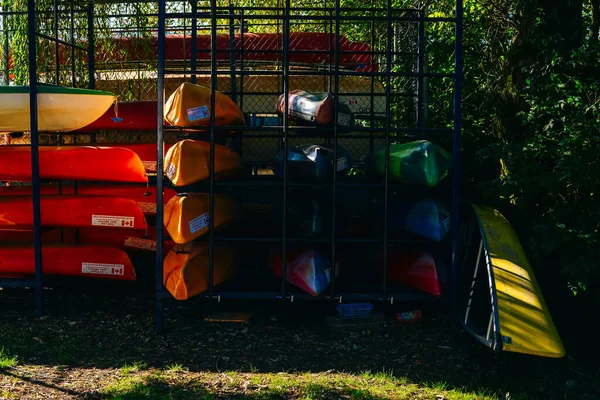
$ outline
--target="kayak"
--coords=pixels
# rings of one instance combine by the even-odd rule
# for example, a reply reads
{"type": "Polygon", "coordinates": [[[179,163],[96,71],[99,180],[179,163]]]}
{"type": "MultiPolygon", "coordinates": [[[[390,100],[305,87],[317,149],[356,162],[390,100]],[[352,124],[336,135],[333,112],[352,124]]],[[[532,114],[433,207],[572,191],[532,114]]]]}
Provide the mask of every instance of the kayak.
{"type": "MultiPolygon", "coordinates": [[[[147,225],[141,209],[134,200],[118,197],[95,195],[42,195],[40,200],[41,208],[41,227],[113,227],[123,229],[145,229],[147,225]]],[[[15,230],[33,230],[32,196],[19,195],[17,196],[0,196],[0,229],[15,230]]]]}
{"type": "MultiPolygon", "coordinates": [[[[401,251],[397,249],[391,249],[388,253],[388,264],[387,277],[393,283],[406,285],[425,292],[437,297],[441,296],[440,284],[435,260],[431,254],[411,250],[401,251]]],[[[383,255],[379,254],[375,256],[374,263],[377,267],[378,272],[383,273],[383,255]]]]}
{"type": "MultiPolygon", "coordinates": [[[[189,139],[185,139],[172,146],[167,153],[164,164],[164,172],[172,183],[176,186],[183,186],[206,180],[210,178],[210,144],[206,142],[193,140],[189,139]]],[[[238,154],[226,146],[214,144],[214,172],[215,178],[220,180],[243,175],[243,164],[242,160],[238,154]]]]}
{"type": "MultiPolygon", "coordinates": [[[[123,250],[104,246],[58,245],[44,245],[42,249],[42,270],[44,274],[51,275],[76,276],[81,277],[132,281],[136,279],[134,268],[128,256],[123,250]]],[[[9,277],[16,277],[32,275],[35,273],[34,250],[33,246],[27,245],[1,245],[0,250],[0,276],[9,277]]]]}
{"type": "Polygon", "coordinates": [[[539,284],[518,237],[508,221],[496,210],[489,207],[469,203],[461,215],[461,251],[458,256],[457,301],[458,314],[463,328],[479,342],[497,351],[506,351],[561,359],[565,354],[565,349],[547,306],[539,284]]]}
{"type": "MultiPolygon", "coordinates": [[[[319,179],[332,178],[334,171],[333,149],[319,145],[311,144],[307,144],[288,149],[288,170],[289,176],[296,178],[317,178],[319,179]]],[[[339,175],[344,175],[349,171],[352,166],[352,161],[349,153],[342,147],[338,145],[337,157],[335,172],[339,175]]],[[[283,167],[284,151],[282,150],[273,158],[273,171],[276,176],[283,176],[283,167]]]]}
{"type": "MultiPolygon", "coordinates": [[[[173,241],[178,244],[184,244],[200,237],[207,233],[209,229],[209,193],[182,193],[174,197],[165,205],[164,214],[164,225],[173,241]]],[[[214,194],[214,201],[215,206],[214,215],[214,227],[215,229],[233,221],[239,217],[239,207],[236,201],[223,194],[214,194]]]]}
{"type": "MultiPolygon", "coordinates": [[[[205,243],[193,243],[186,246],[185,252],[178,252],[174,249],[170,250],[165,259],[163,265],[163,281],[165,286],[174,298],[178,300],[185,300],[208,290],[209,286],[209,246],[205,243]]],[[[232,278],[236,272],[238,265],[238,258],[235,252],[230,248],[218,245],[214,247],[214,265],[213,286],[219,285],[232,278]]]]}
{"type": "MultiPolygon", "coordinates": [[[[404,200],[400,198],[395,198],[389,203],[393,206],[388,210],[389,220],[389,226],[391,231],[401,231],[413,233],[432,241],[439,242],[446,237],[451,228],[451,216],[447,207],[441,203],[431,198],[425,198],[421,200],[404,200]]],[[[403,196],[400,193],[398,197],[403,196]]]]}
{"type": "MultiPolygon", "coordinates": [[[[296,89],[289,92],[288,97],[288,117],[293,121],[300,124],[323,126],[328,126],[334,124],[334,98],[332,93],[310,93],[303,90],[296,89]]],[[[350,127],[354,124],[353,117],[349,107],[341,101],[338,105],[338,126],[350,127]]],[[[280,114],[285,114],[285,93],[279,96],[277,103],[277,109],[280,114]]]]}
{"type": "MultiPolygon", "coordinates": [[[[405,183],[433,187],[437,186],[449,173],[451,166],[451,156],[444,150],[440,147],[426,140],[412,141],[414,142],[392,144],[390,147],[390,154],[389,173],[391,179],[405,183]]],[[[385,160],[386,152],[384,148],[370,154],[367,158],[367,170],[371,175],[385,176],[385,160]]]]}
{"type": "Polygon", "coordinates": [[[215,126],[237,126],[246,124],[245,117],[238,105],[227,96],[217,91],[215,93],[215,110],[211,110],[211,91],[210,87],[206,87],[187,82],[183,82],[167,100],[165,104],[164,114],[164,118],[167,123],[176,127],[208,127],[210,123],[210,119],[211,113],[214,113],[214,122],[215,126]]]}
{"type": "MultiPolygon", "coordinates": [[[[157,173],[157,147],[155,143],[151,144],[139,143],[122,143],[120,144],[102,144],[103,147],[119,147],[123,148],[128,149],[136,153],[141,160],[141,161],[147,173],[157,173]]],[[[163,150],[163,160],[167,151],[171,148],[171,144],[164,143],[163,150]]]]}
{"type": "Polygon", "coordinates": [[[141,101],[119,102],[114,107],[110,108],[96,120],[77,130],[80,132],[89,132],[105,130],[140,131],[156,131],[158,126],[157,111],[157,101],[141,101]]]}
{"type": "MultiPolygon", "coordinates": [[[[74,131],[91,123],[103,115],[113,102],[115,98],[113,93],[95,90],[45,85],[37,85],[38,95],[38,130],[46,132],[63,132],[74,131]]],[[[26,86],[0,86],[0,133],[19,132],[30,131],[30,88],[26,86]]]]}
{"type": "MultiPolygon", "coordinates": [[[[148,179],[143,165],[139,157],[131,150],[120,148],[81,146],[40,146],[39,151],[39,171],[41,179],[70,180],[89,180],[113,182],[142,182],[146,183],[148,179]]],[[[27,146],[0,146],[0,180],[11,181],[30,182],[32,178],[31,165],[31,148],[27,146]]]]}
{"type": "MultiPolygon", "coordinates": [[[[75,244],[100,245],[114,247],[129,250],[156,251],[156,228],[152,226],[145,230],[137,230],[114,228],[79,228],[77,230],[70,228],[58,228],[42,231],[42,244],[56,244],[60,243],[75,244]]],[[[0,243],[33,244],[33,230],[15,231],[4,231],[0,230],[0,243]]],[[[173,241],[166,239],[163,243],[163,249],[165,254],[176,245],[173,241]]],[[[168,239],[168,233],[164,235],[168,239]]]]}
{"type": "MultiPolygon", "coordinates": [[[[155,187],[136,185],[111,185],[81,184],[77,186],[77,194],[86,195],[98,195],[115,196],[135,200],[145,215],[156,215],[156,196],[155,187]]],[[[75,194],[74,185],[45,184],[40,186],[40,193],[44,195],[75,194]]],[[[17,186],[0,187],[0,196],[13,195],[31,195],[31,186],[27,185],[17,186]]],[[[163,191],[163,200],[165,204],[174,196],[178,193],[166,186],[163,191]]]]}
{"type": "MultiPolygon", "coordinates": [[[[288,249],[286,256],[286,281],[313,296],[319,296],[331,283],[331,259],[317,251],[309,250],[292,250],[288,249]]],[[[280,279],[282,276],[282,256],[281,249],[278,247],[270,250],[268,258],[270,270],[280,279]]],[[[336,266],[336,277],[339,271],[339,266],[336,266]]]]}

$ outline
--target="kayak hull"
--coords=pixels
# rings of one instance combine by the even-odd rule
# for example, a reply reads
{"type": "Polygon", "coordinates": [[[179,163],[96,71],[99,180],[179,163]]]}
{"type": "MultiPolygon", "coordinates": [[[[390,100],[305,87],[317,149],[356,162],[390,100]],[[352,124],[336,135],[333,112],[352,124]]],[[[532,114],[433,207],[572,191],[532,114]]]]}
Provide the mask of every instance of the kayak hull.
{"type": "MultiPolygon", "coordinates": [[[[91,123],[100,117],[110,106],[114,100],[114,95],[108,92],[64,87],[39,85],[38,89],[38,131],[63,132],[74,131],[91,123]]],[[[0,91],[0,133],[21,132],[30,131],[30,100],[29,87],[21,86],[1,86],[0,91]]]]}
{"type": "Polygon", "coordinates": [[[119,102],[116,107],[110,108],[96,120],[77,130],[80,132],[90,132],[102,130],[139,131],[157,131],[157,101],[132,101],[130,102],[119,102]]]}
{"type": "MultiPolygon", "coordinates": [[[[143,165],[140,159],[133,151],[122,148],[97,147],[89,146],[40,146],[39,151],[39,171],[41,179],[119,182],[141,182],[146,183],[148,179],[143,165]]],[[[32,181],[31,160],[31,148],[27,146],[0,146],[0,180],[9,181],[28,182],[32,181]]]]}
{"type": "MultiPolygon", "coordinates": [[[[41,210],[41,227],[71,227],[75,228],[90,227],[111,227],[123,229],[143,229],[147,227],[146,221],[141,209],[134,200],[118,197],[91,195],[42,195],[40,200],[41,210]]],[[[32,196],[0,196],[0,229],[9,230],[33,230],[32,196]]]]}
{"type": "MultiPolygon", "coordinates": [[[[167,153],[164,164],[164,171],[167,176],[174,186],[179,187],[195,183],[206,180],[210,178],[210,144],[206,142],[187,139],[179,142],[171,147],[167,153]]],[[[220,180],[239,176],[243,175],[243,162],[238,154],[226,146],[214,144],[214,172],[215,178],[220,180]]]]}
{"type": "MultiPolygon", "coordinates": [[[[387,276],[390,282],[408,286],[425,292],[435,297],[441,296],[440,284],[435,260],[432,255],[411,250],[405,251],[401,251],[397,249],[390,249],[388,256],[388,263],[387,276]]],[[[378,254],[375,258],[375,263],[378,267],[378,272],[383,273],[383,254],[378,254]]]]}
{"type": "MultiPolygon", "coordinates": [[[[44,274],[82,277],[102,279],[123,280],[132,281],[137,279],[130,259],[123,250],[104,246],[58,245],[45,245],[42,249],[42,270],[44,274]]],[[[34,247],[29,245],[1,245],[0,250],[0,275],[8,277],[26,276],[35,274],[34,247]]]]}
{"type": "MultiPolygon", "coordinates": [[[[192,245],[188,245],[185,252],[176,252],[174,248],[169,252],[164,261],[163,274],[163,279],[165,286],[175,299],[180,300],[185,300],[208,290],[209,286],[209,246],[206,244],[195,243],[192,245]]],[[[215,286],[219,285],[233,277],[237,270],[238,264],[238,258],[235,252],[228,248],[221,246],[215,246],[213,285],[215,286]]]]}
{"type": "MultiPolygon", "coordinates": [[[[121,197],[134,200],[145,215],[156,215],[156,196],[155,187],[150,187],[138,185],[103,185],[83,184],[77,186],[77,194],[84,195],[100,195],[121,197]]],[[[57,194],[70,195],[75,194],[74,185],[67,185],[50,184],[46,185],[40,185],[40,193],[43,195],[59,195],[57,194]]],[[[21,195],[31,195],[31,186],[10,186],[6,187],[0,187],[0,196],[21,195]]],[[[163,200],[166,204],[171,198],[177,194],[172,188],[164,188],[163,195],[163,200]]]]}
{"type": "MultiPolygon", "coordinates": [[[[173,241],[178,244],[184,244],[205,235],[209,230],[209,193],[185,193],[174,197],[165,205],[164,214],[164,225],[173,241]]],[[[214,213],[214,221],[213,225],[215,229],[234,221],[239,217],[239,206],[234,200],[227,196],[222,194],[214,194],[214,201],[215,208],[214,213]]]]}

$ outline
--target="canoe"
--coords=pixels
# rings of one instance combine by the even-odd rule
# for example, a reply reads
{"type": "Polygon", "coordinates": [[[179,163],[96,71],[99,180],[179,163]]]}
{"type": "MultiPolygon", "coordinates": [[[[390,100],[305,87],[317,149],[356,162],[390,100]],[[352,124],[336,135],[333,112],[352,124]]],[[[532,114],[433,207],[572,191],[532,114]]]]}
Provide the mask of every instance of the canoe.
{"type": "MultiPolygon", "coordinates": [[[[83,146],[41,146],[39,150],[40,179],[69,180],[85,180],[115,182],[142,182],[146,183],[148,179],[143,165],[140,159],[133,151],[122,148],[118,148],[83,146]]],[[[31,165],[31,148],[27,146],[0,146],[0,180],[11,181],[30,182],[32,178],[31,165]]]]}
{"type": "MultiPolygon", "coordinates": [[[[321,179],[332,178],[334,171],[334,153],[332,148],[314,144],[307,144],[288,149],[288,175],[294,178],[302,178],[321,179]]],[[[338,145],[337,157],[335,172],[339,175],[344,175],[349,171],[352,166],[352,161],[349,153],[342,147],[338,145]]],[[[283,171],[284,151],[282,150],[273,158],[273,171],[276,176],[283,176],[283,171]]]]}
{"type": "Polygon", "coordinates": [[[164,117],[166,123],[176,127],[189,127],[200,128],[209,126],[211,113],[214,113],[214,122],[215,126],[238,126],[246,124],[245,118],[239,106],[227,96],[217,91],[215,93],[215,110],[211,109],[211,88],[187,82],[183,82],[167,100],[165,104],[164,117]]]}
{"type": "MultiPolygon", "coordinates": [[[[299,124],[304,125],[329,126],[334,124],[335,115],[333,94],[329,92],[317,93],[297,89],[289,92],[288,97],[288,117],[293,121],[299,124]]],[[[338,105],[338,126],[346,127],[350,127],[354,125],[353,116],[348,106],[341,101],[338,105]]],[[[281,114],[285,114],[285,94],[281,94],[278,99],[277,104],[277,111],[281,114]]]]}
{"type": "MultiPolygon", "coordinates": [[[[164,214],[164,225],[173,241],[178,244],[184,244],[202,236],[208,232],[209,228],[209,193],[183,193],[174,197],[165,205],[164,214]]],[[[215,206],[213,225],[215,229],[233,221],[239,217],[239,207],[236,201],[223,194],[214,194],[214,201],[215,206]]]]}
{"type": "MultiPolygon", "coordinates": [[[[431,254],[409,250],[400,251],[402,250],[392,248],[388,253],[388,264],[387,277],[390,282],[408,286],[428,293],[435,297],[439,297],[441,293],[436,263],[434,258],[431,254]]],[[[374,263],[377,267],[377,271],[382,274],[383,272],[383,254],[380,253],[375,256],[374,263]]]]}
{"type": "MultiPolygon", "coordinates": [[[[405,183],[433,187],[437,186],[449,173],[451,166],[451,156],[444,150],[440,147],[426,140],[412,141],[414,142],[392,144],[390,147],[390,154],[389,173],[391,179],[405,183]]],[[[369,173],[375,176],[385,176],[385,159],[386,153],[384,148],[371,153],[367,158],[367,169],[369,173]]]]}
{"type": "MultiPolygon", "coordinates": [[[[98,195],[115,196],[135,200],[145,215],[156,215],[156,196],[155,187],[136,185],[112,185],[82,184],[77,186],[77,194],[86,195],[98,195]]],[[[44,195],[70,194],[75,194],[73,185],[60,185],[52,183],[40,185],[40,193],[44,195]]],[[[13,195],[31,195],[31,185],[18,186],[0,187],[0,196],[13,195]]],[[[165,204],[174,196],[177,194],[173,189],[165,187],[163,191],[163,200],[165,204]]]]}
{"type": "MultiPolygon", "coordinates": [[[[113,102],[115,98],[113,93],[95,90],[45,85],[38,85],[38,130],[46,132],[63,132],[74,131],[91,123],[103,115],[113,102]]],[[[0,133],[30,131],[30,88],[26,86],[0,86],[0,133]]]]}
{"type": "MultiPolygon", "coordinates": [[[[209,289],[209,246],[205,243],[193,243],[186,246],[185,252],[178,252],[174,249],[170,250],[165,259],[163,265],[163,281],[165,286],[174,298],[178,300],[184,300],[197,295],[209,289]]],[[[214,265],[213,286],[219,285],[233,277],[237,270],[239,260],[235,252],[231,249],[217,244],[214,248],[214,265]]]]}
{"type": "Polygon", "coordinates": [[[507,220],[495,209],[480,205],[466,204],[461,221],[461,252],[458,256],[458,315],[465,330],[481,343],[495,350],[520,353],[555,358],[559,358],[565,356],[565,350],[531,266],[515,232],[507,220]]]}
{"type": "MultiPolygon", "coordinates": [[[[42,249],[42,270],[44,274],[53,275],[74,276],[92,278],[136,281],[134,268],[127,254],[121,249],[103,246],[61,245],[45,245],[42,249]]],[[[32,245],[1,245],[0,250],[0,276],[11,277],[26,276],[35,274],[34,249],[32,245]]]]}
{"type": "MultiPolygon", "coordinates": [[[[118,147],[128,149],[136,153],[140,159],[147,173],[157,173],[157,148],[156,144],[136,143],[129,143],[107,144],[102,143],[102,147],[118,147]]],[[[163,147],[163,160],[166,152],[170,149],[172,145],[165,143],[163,147]]]]}
{"type": "MultiPolygon", "coordinates": [[[[138,205],[134,200],[118,197],[95,195],[41,195],[41,227],[113,227],[123,229],[145,229],[147,225],[144,215],[138,205]]],[[[24,195],[16,196],[0,196],[0,229],[11,230],[33,230],[32,196],[24,195]]]]}
{"type": "MultiPolygon", "coordinates": [[[[442,241],[447,235],[451,228],[451,216],[448,207],[440,202],[430,198],[426,198],[419,200],[404,200],[400,198],[394,198],[390,203],[391,206],[388,213],[390,231],[395,232],[409,232],[430,240],[437,242],[442,241]]],[[[402,196],[401,192],[398,197],[402,196]]]]}
{"type": "MultiPolygon", "coordinates": [[[[210,144],[206,142],[187,139],[178,142],[169,149],[165,158],[164,165],[164,171],[167,176],[174,186],[183,186],[206,180],[210,178],[210,144]]],[[[243,164],[242,160],[238,154],[226,146],[214,144],[214,172],[215,178],[220,180],[243,175],[243,164]]]]}
{"type": "MultiPolygon", "coordinates": [[[[331,283],[331,259],[317,251],[311,250],[304,250],[288,249],[286,256],[286,281],[313,296],[319,296],[331,283]]],[[[271,249],[268,256],[270,269],[278,278],[282,278],[282,256],[281,249],[278,247],[271,249]]],[[[339,271],[339,266],[336,266],[336,277],[339,271]]]]}
{"type": "Polygon", "coordinates": [[[96,120],[77,130],[80,132],[91,132],[105,130],[136,131],[156,131],[158,126],[157,111],[157,101],[140,101],[118,102],[115,107],[110,108],[96,120]]]}
{"type": "MultiPolygon", "coordinates": [[[[56,244],[60,243],[73,244],[100,245],[120,248],[126,250],[156,251],[156,227],[149,227],[145,230],[138,230],[114,228],[78,228],[77,231],[73,228],[57,228],[46,230],[42,233],[42,244],[56,244]]],[[[33,244],[33,230],[17,231],[0,230],[0,243],[29,244],[33,244]]],[[[165,254],[176,245],[169,238],[163,241],[163,250],[165,254]]],[[[168,238],[167,232],[164,238],[168,238]]]]}

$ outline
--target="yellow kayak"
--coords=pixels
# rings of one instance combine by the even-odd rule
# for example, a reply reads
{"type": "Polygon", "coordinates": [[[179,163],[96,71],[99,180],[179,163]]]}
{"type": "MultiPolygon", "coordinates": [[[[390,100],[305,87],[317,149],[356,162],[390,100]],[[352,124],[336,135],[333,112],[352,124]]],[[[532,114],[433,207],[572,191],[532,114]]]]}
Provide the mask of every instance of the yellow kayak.
{"type": "MultiPolygon", "coordinates": [[[[209,203],[209,193],[184,193],[173,197],[165,206],[164,211],[164,225],[173,241],[178,244],[184,244],[200,237],[207,233],[209,229],[210,212],[209,203]]],[[[214,229],[218,228],[223,225],[233,221],[239,217],[239,207],[236,201],[223,194],[214,194],[214,201],[215,206],[214,215],[214,229]]]]}
{"type": "MultiPolygon", "coordinates": [[[[101,91],[57,86],[41,85],[38,88],[38,130],[46,132],[65,132],[77,130],[93,122],[104,114],[113,103],[115,97],[113,93],[101,91]]],[[[30,91],[28,86],[0,86],[0,133],[25,132],[30,130],[30,112],[29,95],[30,91]]]]}
{"type": "MultiPolygon", "coordinates": [[[[165,286],[175,299],[180,300],[184,300],[199,294],[207,290],[209,286],[209,244],[196,242],[186,246],[185,252],[178,252],[173,249],[167,254],[163,264],[163,279],[165,286]]],[[[229,248],[218,245],[214,246],[214,270],[213,285],[216,286],[231,278],[236,272],[238,264],[238,258],[235,252],[229,248]]]]}
{"type": "MultiPolygon", "coordinates": [[[[175,186],[183,186],[209,179],[210,175],[210,144],[206,142],[187,139],[178,142],[169,149],[165,157],[164,166],[164,172],[170,180],[175,186]]],[[[221,179],[243,175],[243,164],[242,160],[238,154],[226,146],[214,144],[214,173],[216,179],[221,179]]]]}
{"type": "Polygon", "coordinates": [[[471,232],[467,250],[459,259],[461,263],[459,285],[463,285],[463,289],[459,291],[459,313],[463,327],[480,342],[496,350],[556,358],[564,357],[565,351],[562,342],[550,314],[535,275],[518,238],[508,221],[497,211],[489,207],[478,205],[470,205],[470,214],[462,218],[467,224],[462,226],[461,232],[471,232]]]}
{"type": "Polygon", "coordinates": [[[245,119],[243,113],[236,103],[232,101],[229,97],[217,91],[215,93],[215,110],[211,110],[211,88],[186,82],[178,87],[175,91],[168,99],[165,105],[164,116],[165,121],[173,126],[180,127],[209,127],[211,114],[214,114],[215,122],[215,126],[240,125],[245,125],[245,119]]]}

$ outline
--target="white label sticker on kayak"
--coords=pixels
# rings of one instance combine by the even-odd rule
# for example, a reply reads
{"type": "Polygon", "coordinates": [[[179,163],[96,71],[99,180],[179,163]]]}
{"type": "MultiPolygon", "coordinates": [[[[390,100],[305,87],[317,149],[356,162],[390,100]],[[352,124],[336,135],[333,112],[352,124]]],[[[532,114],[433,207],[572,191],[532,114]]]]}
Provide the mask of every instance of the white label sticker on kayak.
{"type": "Polygon", "coordinates": [[[337,161],[337,171],[340,171],[345,169],[348,168],[348,162],[346,157],[339,157],[337,161]]]}
{"type": "Polygon", "coordinates": [[[121,276],[124,275],[124,265],[120,264],[111,264],[93,263],[89,263],[83,262],[81,270],[82,274],[105,275],[117,275],[121,276]]]}
{"type": "Polygon", "coordinates": [[[124,246],[134,248],[152,251],[156,251],[156,244],[155,240],[132,237],[127,236],[125,240],[124,246]]]}
{"type": "Polygon", "coordinates": [[[157,163],[154,161],[142,161],[142,163],[145,169],[149,171],[156,171],[157,167],[157,163]]]}
{"type": "Polygon", "coordinates": [[[191,233],[195,233],[200,230],[208,226],[209,224],[209,213],[205,213],[200,216],[195,218],[189,222],[190,231],[191,233]]]}
{"type": "Polygon", "coordinates": [[[92,225],[95,226],[118,227],[123,227],[134,228],[134,217],[122,216],[98,215],[92,215],[92,225]]]}
{"type": "Polygon", "coordinates": [[[187,114],[190,121],[193,121],[205,119],[210,117],[210,114],[207,106],[200,106],[196,107],[187,109],[187,114]]]}
{"type": "Polygon", "coordinates": [[[173,179],[175,176],[177,170],[175,166],[171,163],[169,161],[169,163],[166,170],[166,174],[169,179],[173,179]]]}
{"type": "Polygon", "coordinates": [[[138,202],[138,204],[143,213],[156,213],[156,203],[146,202],[138,202]]]}

